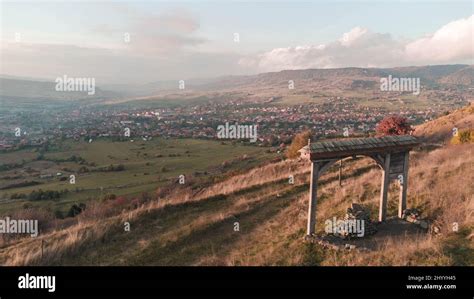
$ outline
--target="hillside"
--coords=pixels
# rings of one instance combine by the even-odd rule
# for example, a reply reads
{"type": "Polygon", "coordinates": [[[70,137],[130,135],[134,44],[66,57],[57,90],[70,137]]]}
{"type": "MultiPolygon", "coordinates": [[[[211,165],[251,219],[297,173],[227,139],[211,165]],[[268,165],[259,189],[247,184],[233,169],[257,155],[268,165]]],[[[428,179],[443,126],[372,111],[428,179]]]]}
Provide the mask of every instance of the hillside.
{"type": "Polygon", "coordinates": [[[324,103],[334,97],[348,97],[358,101],[363,105],[378,106],[390,105],[386,100],[401,101],[414,108],[430,108],[450,105],[458,102],[461,97],[463,102],[474,98],[472,81],[474,77],[471,65],[435,65],[433,66],[422,66],[387,68],[354,68],[287,70],[243,76],[228,76],[202,80],[186,79],[186,90],[178,90],[178,82],[155,82],[144,85],[139,88],[129,88],[131,98],[111,101],[110,103],[125,102],[135,103],[139,101],[168,101],[177,102],[188,101],[193,102],[203,99],[215,101],[222,101],[241,100],[253,102],[266,102],[269,98],[278,97],[277,103],[285,104],[324,103]],[[389,78],[390,74],[394,78],[419,78],[422,92],[415,98],[411,92],[386,92],[380,90],[380,78],[389,78]],[[293,82],[293,88],[289,89],[289,82],[293,82]],[[140,89],[133,99],[132,93],[140,89]]]}
{"type": "Polygon", "coordinates": [[[474,67],[472,66],[468,66],[466,67],[461,69],[455,72],[445,76],[440,79],[439,82],[442,83],[450,84],[455,85],[463,85],[467,86],[472,87],[474,86],[474,67]]]}
{"type": "MultiPolygon", "coordinates": [[[[255,75],[225,76],[213,78],[201,79],[189,78],[185,80],[185,90],[178,90],[178,81],[159,81],[138,85],[105,85],[104,88],[132,98],[128,101],[147,100],[169,98],[178,99],[203,96],[213,98],[214,93],[225,93],[227,99],[231,95],[236,93],[247,98],[253,98],[272,96],[283,91],[288,91],[288,81],[292,80],[295,84],[294,93],[300,96],[312,91],[313,96],[353,94],[361,91],[365,91],[371,94],[379,94],[380,78],[385,78],[389,76],[403,78],[420,78],[421,85],[429,89],[433,88],[459,86],[462,90],[473,86],[474,75],[472,71],[472,66],[466,65],[434,65],[432,66],[420,66],[389,68],[358,68],[354,67],[331,69],[317,69],[285,70],[277,72],[260,73],[255,75]]],[[[123,102],[128,100],[124,97],[114,99],[115,102],[123,102]]]]}
{"type": "Polygon", "coordinates": [[[419,77],[422,82],[427,82],[431,84],[449,83],[456,84],[470,83],[466,80],[474,78],[471,66],[463,65],[440,65],[436,66],[423,66],[409,67],[387,68],[360,68],[318,69],[294,70],[285,70],[278,72],[272,72],[249,76],[233,76],[218,78],[213,82],[201,85],[201,89],[221,89],[226,88],[271,85],[286,83],[290,80],[307,83],[312,82],[321,83],[328,86],[334,85],[334,79],[339,82],[335,84],[344,84],[346,80],[364,80],[380,82],[380,78],[389,76],[410,78],[415,77],[419,77]],[[463,79],[458,82],[458,77],[462,77],[463,79]]]}
{"type": "MultiPolygon", "coordinates": [[[[368,238],[374,242],[374,250],[334,250],[303,242],[305,232],[308,192],[309,163],[288,160],[255,168],[249,172],[234,176],[203,189],[197,190],[191,186],[174,187],[167,190],[160,189],[155,198],[135,206],[120,202],[93,206],[67,223],[62,223],[37,238],[22,239],[3,245],[0,251],[0,263],[7,265],[284,265],[474,265],[473,231],[474,227],[474,157],[472,144],[462,145],[447,145],[432,151],[416,151],[411,154],[410,182],[408,192],[408,207],[419,209],[431,226],[438,229],[436,235],[430,230],[407,234],[401,230],[389,229],[398,223],[394,218],[385,227],[385,233],[368,238]],[[288,182],[289,175],[295,175],[294,185],[288,182]],[[130,223],[130,231],[123,230],[125,221],[130,223]],[[457,223],[459,229],[453,232],[453,223],[457,223]],[[43,257],[40,249],[43,241],[43,257]]],[[[353,201],[369,208],[374,219],[379,195],[380,170],[369,158],[344,161],[342,188],[337,183],[337,169],[331,169],[320,178],[317,231],[323,233],[324,220],[342,216],[353,201]]],[[[398,187],[393,183],[390,188],[388,216],[396,216],[398,187]]],[[[474,114],[471,108],[463,112],[455,111],[451,117],[463,119],[474,114]]],[[[424,125],[437,128],[442,119],[424,125]]]]}
{"type": "Polygon", "coordinates": [[[419,137],[426,141],[433,142],[447,142],[452,138],[453,134],[453,128],[460,130],[471,128],[474,128],[474,103],[471,103],[470,105],[460,109],[456,110],[449,114],[441,117],[432,121],[428,122],[416,127],[414,134],[419,137]]]}

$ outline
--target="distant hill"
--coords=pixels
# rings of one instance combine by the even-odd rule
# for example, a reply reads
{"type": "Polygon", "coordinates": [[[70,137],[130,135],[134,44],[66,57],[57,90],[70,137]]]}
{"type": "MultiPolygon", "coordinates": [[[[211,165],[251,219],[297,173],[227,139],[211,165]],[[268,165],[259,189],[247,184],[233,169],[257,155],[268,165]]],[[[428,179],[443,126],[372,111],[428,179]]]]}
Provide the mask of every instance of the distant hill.
{"type": "MultiPolygon", "coordinates": [[[[174,91],[178,90],[179,84],[179,80],[168,80],[164,81],[156,81],[143,84],[107,84],[103,85],[103,89],[114,91],[124,95],[139,97],[147,96],[155,94],[161,91],[174,91]]],[[[185,80],[185,85],[186,89],[191,89],[208,84],[216,80],[215,78],[206,78],[204,79],[189,79],[185,80]]]]}
{"type": "MultiPolygon", "coordinates": [[[[346,68],[326,69],[286,70],[278,72],[271,72],[245,76],[226,76],[214,78],[198,79],[185,79],[185,93],[234,92],[253,94],[264,98],[273,96],[279,91],[288,89],[288,81],[292,80],[298,93],[310,93],[315,91],[329,94],[333,91],[341,92],[366,90],[376,92],[380,83],[380,78],[387,77],[420,78],[421,86],[460,86],[464,88],[474,88],[474,67],[469,65],[436,65],[434,66],[420,66],[389,68],[360,68],[352,67],[346,68]]],[[[126,99],[133,100],[133,98],[182,93],[178,88],[178,81],[173,80],[163,81],[157,81],[139,85],[135,84],[114,84],[106,85],[96,88],[96,95],[90,96],[83,92],[55,92],[55,82],[20,79],[3,75],[0,79],[0,99],[7,97],[13,97],[31,99],[69,100],[74,99],[126,99]]]]}
{"type": "Polygon", "coordinates": [[[1,76],[0,79],[0,100],[17,99],[27,99],[50,100],[77,100],[81,99],[90,100],[118,97],[120,94],[109,91],[105,91],[96,86],[94,95],[88,95],[87,91],[78,91],[64,92],[55,90],[56,84],[54,81],[50,81],[21,79],[5,76],[1,76]]]}
{"type": "MultiPolygon", "coordinates": [[[[231,76],[218,78],[214,81],[200,86],[200,89],[220,89],[247,86],[268,86],[285,83],[292,79],[300,85],[302,82],[307,83],[311,81],[318,83],[325,86],[331,86],[343,88],[354,87],[353,82],[355,81],[380,82],[380,78],[392,75],[391,77],[420,78],[422,85],[431,84],[450,84],[473,85],[474,75],[472,66],[464,65],[436,65],[434,66],[420,66],[389,68],[358,68],[352,67],[348,68],[328,69],[288,70],[277,72],[272,72],[249,76],[231,76]]],[[[366,87],[363,83],[361,87],[366,87]]]]}
{"type": "Polygon", "coordinates": [[[461,70],[471,67],[467,65],[435,65],[431,66],[422,66],[406,67],[402,67],[390,69],[384,69],[389,72],[391,69],[398,77],[420,77],[421,80],[430,81],[436,83],[443,83],[442,80],[447,76],[453,75],[461,70]]]}
{"type": "Polygon", "coordinates": [[[468,66],[466,67],[461,69],[455,72],[445,76],[439,80],[439,82],[448,84],[459,85],[463,85],[473,87],[474,85],[474,66],[468,66]]]}

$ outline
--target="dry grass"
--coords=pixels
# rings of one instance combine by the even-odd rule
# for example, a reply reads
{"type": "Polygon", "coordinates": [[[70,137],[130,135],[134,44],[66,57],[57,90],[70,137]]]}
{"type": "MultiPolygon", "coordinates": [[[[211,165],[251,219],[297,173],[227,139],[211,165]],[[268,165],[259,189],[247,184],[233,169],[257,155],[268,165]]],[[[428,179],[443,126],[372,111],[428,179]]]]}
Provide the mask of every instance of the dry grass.
{"type": "Polygon", "coordinates": [[[433,142],[440,142],[442,141],[446,142],[451,139],[452,135],[452,130],[455,126],[458,130],[467,129],[472,129],[474,126],[474,105],[472,102],[469,106],[459,109],[447,115],[434,120],[423,124],[415,128],[415,135],[422,138],[426,141],[433,142]]]}
{"type": "MultiPolygon", "coordinates": [[[[33,239],[26,238],[0,249],[0,262],[5,265],[28,265],[49,264],[53,261],[59,261],[62,256],[74,254],[85,246],[92,246],[106,234],[122,226],[125,221],[129,222],[143,215],[166,207],[203,200],[216,196],[238,192],[248,188],[288,178],[290,174],[294,174],[296,185],[304,180],[299,175],[307,170],[302,163],[295,161],[285,161],[268,165],[252,170],[250,175],[238,175],[202,191],[198,194],[193,195],[193,191],[189,189],[178,189],[174,192],[171,192],[165,200],[156,200],[148,202],[131,211],[124,211],[116,216],[110,211],[105,209],[105,205],[92,205],[88,212],[78,218],[79,222],[64,229],[58,229],[33,239]]],[[[190,222],[185,226],[181,227],[179,231],[168,232],[170,242],[187,235],[198,228],[226,218],[247,208],[251,204],[269,196],[274,196],[284,190],[272,191],[271,185],[268,189],[258,190],[252,194],[252,198],[248,199],[243,195],[236,198],[231,209],[224,214],[214,215],[207,217],[200,217],[190,222]]]]}
{"type": "MultiPolygon", "coordinates": [[[[474,250],[472,234],[474,227],[474,193],[473,176],[474,162],[473,147],[469,145],[455,147],[451,146],[426,153],[412,155],[411,162],[408,207],[419,207],[426,218],[440,227],[442,231],[441,236],[434,237],[428,233],[409,237],[401,236],[392,238],[379,245],[379,250],[370,252],[340,252],[311,248],[310,254],[301,241],[306,224],[307,194],[301,196],[297,203],[289,207],[260,227],[257,231],[241,240],[236,247],[221,263],[227,265],[297,265],[308,264],[308,260],[312,260],[321,265],[341,266],[370,265],[457,265],[462,260],[469,265],[474,265],[474,250]],[[452,232],[453,222],[457,222],[464,233],[452,232]],[[446,249],[447,244],[451,246],[451,250],[446,249]]],[[[374,169],[359,176],[346,179],[342,188],[338,187],[335,181],[326,184],[319,189],[323,201],[318,203],[318,219],[326,219],[344,212],[351,202],[360,202],[377,208],[381,175],[379,170],[374,169]]],[[[391,195],[392,205],[396,206],[397,190],[392,190],[391,195]]],[[[367,164],[367,159],[355,163],[352,168],[360,167],[367,164]]],[[[203,259],[202,264],[212,264],[212,260],[203,259]]],[[[322,231],[322,225],[320,220],[318,228],[322,231]]],[[[322,179],[332,176],[326,174],[322,179]]]]}
{"type": "Polygon", "coordinates": [[[271,182],[283,179],[288,179],[290,175],[297,176],[295,175],[310,171],[310,164],[304,161],[299,162],[296,160],[286,160],[281,162],[271,164],[258,168],[253,169],[248,173],[232,177],[225,181],[212,186],[200,194],[199,197],[204,198],[216,195],[217,194],[229,194],[238,191],[242,189],[260,185],[271,182]]]}
{"type": "MultiPolygon", "coordinates": [[[[411,166],[409,174],[408,206],[420,208],[424,216],[442,229],[442,235],[435,238],[428,233],[408,238],[401,237],[390,239],[380,245],[380,249],[372,252],[336,252],[306,245],[302,241],[305,232],[308,194],[304,192],[275,214],[261,222],[248,234],[243,234],[231,244],[213,244],[211,249],[199,255],[192,263],[196,265],[411,265],[451,265],[461,263],[463,258],[467,264],[474,264],[471,260],[473,249],[472,233],[474,226],[474,158],[472,145],[446,146],[430,152],[419,152],[411,155],[411,166]],[[453,222],[458,222],[462,234],[452,232],[453,222]]],[[[282,192],[289,191],[307,182],[308,165],[297,161],[284,161],[254,169],[247,174],[235,176],[196,193],[190,188],[177,189],[164,199],[146,202],[133,210],[103,217],[105,212],[98,208],[89,214],[78,218],[78,223],[65,229],[58,229],[34,239],[24,239],[0,249],[0,262],[5,265],[31,265],[59,263],[63,257],[70,257],[83,252],[85,248],[94,248],[101,245],[101,241],[106,235],[115,233],[122,228],[123,222],[137,220],[150,213],[174,206],[203,202],[217,196],[230,196],[230,204],[214,211],[207,211],[160,234],[160,239],[170,243],[188,238],[198,231],[202,231],[275,198],[282,192]],[[291,174],[296,176],[296,185],[282,184],[291,174]],[[41,257],[41,244],[44,240],[43,257],[41,257]]],[[[320,199],[318,203],[318,219],[326,219],[342,214],[351,202],[359,202],[376,209],[378,201],[381,173],[377,168],[370,168],[370,158],[344,164],[344,174],[352,174],[344,179],[342,189],[338,185],[335,172],[328,172],[321,178],[320,199]]],[[[141,236],[137,242],[138,249],[147,250],[153,241],[141,236]]],[[[392,186],[390,194],[389,207],[396,207],[397,187],[392,186]]],[[[321,231],[322,225],[320,220],[317,228],[321,231]]]]}
{"type": "Polygon", "coordinates": [[[359,265],[370,266],[422,266],[449,265],[451,261],[448,257],[443,254],[440,241],[428,235],[420,235],[408,238],[400,237],[387,240],[378,251],[359,253],[361,252],[353,252],[337,253],[334,259],[328,259],[322,265],[341,266],[355,266],[359,265]]]}

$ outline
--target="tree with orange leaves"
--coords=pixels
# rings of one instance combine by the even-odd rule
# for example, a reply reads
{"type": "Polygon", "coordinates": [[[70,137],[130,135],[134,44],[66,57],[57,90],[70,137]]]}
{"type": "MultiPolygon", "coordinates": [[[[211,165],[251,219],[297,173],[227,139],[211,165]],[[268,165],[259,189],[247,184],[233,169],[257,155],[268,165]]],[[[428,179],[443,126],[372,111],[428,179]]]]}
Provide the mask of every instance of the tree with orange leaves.
{"type": "Polygon", "coordinates": [[[376,128],[377,135],[385,136],[388,135],[405,135],[410,134],[413,130],[407,119],[403,117],[397,116],[390,116],[385,118],[380,122],[379,122],[376,128]]]}

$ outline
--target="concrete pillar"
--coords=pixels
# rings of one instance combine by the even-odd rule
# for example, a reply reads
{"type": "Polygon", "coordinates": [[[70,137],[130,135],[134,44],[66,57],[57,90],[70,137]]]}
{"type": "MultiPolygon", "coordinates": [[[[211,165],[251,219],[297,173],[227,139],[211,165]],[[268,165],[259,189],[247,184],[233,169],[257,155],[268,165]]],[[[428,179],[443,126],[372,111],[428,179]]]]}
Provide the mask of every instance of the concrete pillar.
{"type": "Polygon", "coordinates": [[[379,206],[379,221],[385,221],[386,219],[387,203],[387,196],[389,184],[390,161],[390,154],[386,154],[384,161],[384,166],[382,176],[381,186],[381,190],[379,206]]]}
{"type": "Polygon", "coordinates": [[[342,158],[339,162],[339,187],[342,187],[342,158]]]}
{"type": "Polygon", "coordinates": [[[399,205],[398,210],[398,217],[401,218],[404,210],[406,209],[407,203],[407,196],[408,178],[409,158],[409,152],[408,150],[405,154],[404,158],[403,173],[403,181],[400,185],[399,205]]]}
{"type": "Polygon", "coordinates": [[[311,167],[310,190],[308,210],[307,233],[307,235],[311,235],[315,233],[316,214],[317,192],[317,186],[319,170],[319,164],[317,163],[312,162],[311,167]]]}

